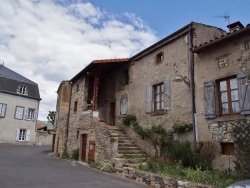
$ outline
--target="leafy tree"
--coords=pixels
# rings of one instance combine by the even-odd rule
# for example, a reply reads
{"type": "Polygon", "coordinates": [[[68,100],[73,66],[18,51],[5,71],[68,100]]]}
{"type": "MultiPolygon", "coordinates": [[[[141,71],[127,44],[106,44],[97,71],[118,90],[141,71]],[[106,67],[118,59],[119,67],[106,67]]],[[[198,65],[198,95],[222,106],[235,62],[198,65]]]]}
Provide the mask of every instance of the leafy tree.
{"type": "Polygon", "coordinates": [[[47,118],[48,122],[52,124],[53,125],[55,120],[55,116],[56,112],[54,111],[49,111],[49,114],[48,112],[47,118]]]}

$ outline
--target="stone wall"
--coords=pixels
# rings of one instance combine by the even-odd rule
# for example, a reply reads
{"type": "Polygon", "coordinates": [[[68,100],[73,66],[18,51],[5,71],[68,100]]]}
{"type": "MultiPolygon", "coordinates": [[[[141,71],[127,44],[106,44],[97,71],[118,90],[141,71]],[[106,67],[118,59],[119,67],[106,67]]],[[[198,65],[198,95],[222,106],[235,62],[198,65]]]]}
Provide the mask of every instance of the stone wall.
{"type": "Polygon", "coordinates": [[[35,144],[38,145],[46,145],[44,146],[48,145],[46,146],[52,145],[52,139],[53,135],[48,133],[47,131],[36,131],[36,139],[35,144]]]}
{"type": "Polygon", "coordinates": [[[162,176],[148,172],[142,171],[137,170],[133,168],[118,164],[115,166],[116,170],[116,174],[120,177],[129,179],[134,180],[138,182],[142,183],[151,187],[158,188],[213,188],[213,186],[205,185],[182,180],[178,180],[173,178],[167,177],[162,176]]]}

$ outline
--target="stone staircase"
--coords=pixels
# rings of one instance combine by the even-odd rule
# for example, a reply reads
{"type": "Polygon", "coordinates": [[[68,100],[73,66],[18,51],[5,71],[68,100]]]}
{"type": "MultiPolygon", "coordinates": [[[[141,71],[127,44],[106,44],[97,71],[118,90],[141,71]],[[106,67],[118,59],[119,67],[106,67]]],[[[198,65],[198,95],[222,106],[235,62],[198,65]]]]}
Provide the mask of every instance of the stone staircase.
{"type": "Polygon", "coordinates": [[[112,159],[115,164],[126,164],[130,166],[132,166],[136,164],[137,163],[143,162],[146,160],[145,157],[146,155],[142,152],[140,148],[134,144],[134,143],[125,133],[122,128],[121,128],[117,126],[110,126],[109,129],[112,137],[118,140],[118,146],[117,157],[112,159]]]}

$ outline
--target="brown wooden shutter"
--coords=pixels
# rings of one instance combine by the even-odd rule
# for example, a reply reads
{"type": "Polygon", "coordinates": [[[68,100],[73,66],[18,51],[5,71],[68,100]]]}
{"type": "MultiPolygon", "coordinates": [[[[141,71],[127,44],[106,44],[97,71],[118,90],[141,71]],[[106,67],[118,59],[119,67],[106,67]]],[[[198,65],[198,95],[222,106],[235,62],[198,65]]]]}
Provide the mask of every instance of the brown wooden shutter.
{"type": "Polygon", "coordinates": [[[241,114],[244,115],[250,114],[250,85],[248,84],[246,84],[246,78],[248,74],[243,72],[241,72],[241,73],[237,75],[238,87],[239,92],[239,96],[240,104],[241,114]]]}
{"type": "Polygon", "coordinates": [[[205,102],[205,117],[208,119],[212,119],[216,117],[216,108],[215,91],[215,81],[207,81],[209,82],[205,82],[204,85],[205,102]]]}
{"type": "Polygon", "coordinates": [[[151,113],[152,111],[152,88],[153,90],[152,86],[148,86],[150,87],[147,87],[147,92],[146,107],[146,111],[147,113],[151,113]]]}
{"type": "Polygon", "coordinates": [[[164,109],[166,110],[170,110],[171,106],[170,91],[170,82],[171,81],[167,80],[165,81],[164,82],[164,109]]]}

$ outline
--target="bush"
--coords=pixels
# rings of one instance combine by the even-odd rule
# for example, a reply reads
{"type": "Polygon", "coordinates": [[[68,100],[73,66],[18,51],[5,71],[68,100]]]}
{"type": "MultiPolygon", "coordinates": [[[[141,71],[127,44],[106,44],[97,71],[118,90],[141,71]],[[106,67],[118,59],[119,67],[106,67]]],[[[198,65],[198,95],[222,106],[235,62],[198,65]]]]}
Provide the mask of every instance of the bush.
{"type": "Polygon", "coordinates": [[[71,154],[72,159],[77,160],[79,160],[79,148],[77,148],[73,150],[71,154]]]}
{"type": "Polygon", "coordinates": [[[64,150],[61,156],[62,159],[69,159],[70,157],[69,153],[65,150],[64,150]]]}
{"type": "Polygon", "coordinates": [[[128,126],[134,122],[136,122],[136,116],[132,114],[129,114],[124,117],[122,119],[123,124],[128,126]]]}
{"type": "Polygon", "coordinates": [[[111,164],[107,163],[102,164],[97,162],[94,162],[90,164],[90,167],[103,171],[109,173],[113,173],[117,171],[115,169],[111,164]]]}

